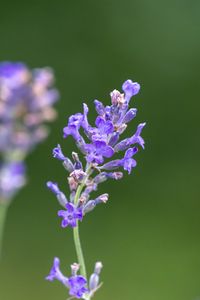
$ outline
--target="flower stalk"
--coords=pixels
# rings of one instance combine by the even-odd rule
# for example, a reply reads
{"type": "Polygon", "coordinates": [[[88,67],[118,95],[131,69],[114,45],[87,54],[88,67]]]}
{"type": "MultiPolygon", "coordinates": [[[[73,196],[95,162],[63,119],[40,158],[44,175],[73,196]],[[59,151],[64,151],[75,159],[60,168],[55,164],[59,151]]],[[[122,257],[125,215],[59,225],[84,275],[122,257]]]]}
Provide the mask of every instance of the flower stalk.
{"type": "Polygon", "coordinates": [[[0,200],[0,259],[2,255],[2,248],[3,240],[3,236],[5,224],[6,219],[7,211],[8,206],[0,200]]]}

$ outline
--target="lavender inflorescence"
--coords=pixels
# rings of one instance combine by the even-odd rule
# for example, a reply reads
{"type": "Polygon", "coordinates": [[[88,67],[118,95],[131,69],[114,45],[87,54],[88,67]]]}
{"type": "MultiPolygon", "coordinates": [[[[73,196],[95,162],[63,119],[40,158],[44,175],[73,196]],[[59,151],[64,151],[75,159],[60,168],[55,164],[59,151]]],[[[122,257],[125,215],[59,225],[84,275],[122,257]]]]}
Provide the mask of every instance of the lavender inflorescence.
{"type": "Polygon", "coordinates": [[[86,214],[94,209],[97,205],[108,201],[108,194],[102,194],[95,198],[91,198],[91,193],[98,190],[98,185],[109,179],[119,180],[123,177],[123,173],[117,169],[122,168],[130,174],[132,169],[136,167],[136,160],[133,158],[138,151],[138,145],[144,148],[144,141],[141,135],[142,130],[145,126],[145,122],[138,125],[135,133],[131,137],[120,140],[120,137],[127,127],[128,123],[135,118],[137,111],[134,107],[129,109],[129,104],[131,97],[136,95],[140,89],[140,84],[127,79],[122,86],[123,94],[116,90],[110,93],[111,99],[111,106],[106,106],[101,102],[97,100],[94,101],[95,108],[98,115],[95,122],[95,126],[90,125],[88,118],[88,106],[83,103],[83,113],[77,113],[69,117],[68,124],[63,130],[64,138],[72,136],[80,153],[82,153],[85,159],[85,165],[81,162],[77,153],[72,152],[72,159],[66,157],[59,144],[53,150],[53,157],[63,162],[64,168],[69,172],[68,181],[70,194],[68,199],[56,183],[49,181],[47,186],[56,196],[59,203],[64,209],[58,211],[58,216],[62,218],[61,225],[64,228],[68,226],[73,228],[75,245],[79,264],[72,265],[72,275],[70,278],[64,277],[59,268],[59,259],[55,257],[53,266],[49,275],[45,278],[50,281],[57,279],[69,289],[69,294],[75,298],[90,299],[99,286],[99,276],[102,266],[100,262],[96,263],[94,272],[88,282],[80,243],[78,229],[79,221],[82,221],[86,214]],[[114,155],[123,151],[125,151],[121,158],[113,159],[114,155]],[[80,267],[80,275],[77,273],[80,267]]]}
{"type": "Polygon", "coordinates": [[[37,144],[45,139],[48,134],[48,130],[44,123],[48,121],[52,121],[55,117],[56,113],[53,106],[58,99],[58,91],[53,87],[54,81],[54,76],[51,68],[43,68],[30,70],[25,64],[21,63],[4,62],[0,64],[0,152],[0,202],[4,202],[9,203],[15,194],[26,182],[24,158],[37,144]]]}

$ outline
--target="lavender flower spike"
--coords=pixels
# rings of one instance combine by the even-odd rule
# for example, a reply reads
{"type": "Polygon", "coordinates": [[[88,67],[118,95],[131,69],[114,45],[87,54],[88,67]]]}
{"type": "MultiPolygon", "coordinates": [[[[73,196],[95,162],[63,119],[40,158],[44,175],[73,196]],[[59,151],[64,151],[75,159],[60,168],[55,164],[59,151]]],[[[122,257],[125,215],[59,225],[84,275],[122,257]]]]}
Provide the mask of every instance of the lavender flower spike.
{"type": "MultiPolygon", "coordinates": [[[[88,281],[85,262],[81,245],[79,231],[79,221],[81,221],[86,217],[87,213],[92,211],[101,203],[106,203],[109,195],[105,193],[93,198],[92,193],[97,191],[100,184],[110,179],[118,180],[123,178],[123,174],[120,169],[127,171],[129,175],[132,170],[137,164],[135,157],[140,147],[144,149],[144,140],[141,135],[145,123],[140,123],[132,136],[124,139],[120,139],[122,134],[130,123],[136,116],[137,108],[129,108],[130,99],[138,93],[140,89],[139,83],[128,80],[122,84],[123,93],[117,90],[113,90],[110,94],[111,98],[111,105],[105,105],[101,102],[95,99],[94,103],[97,114],[94,125],[91,125],[88,120],[89,109],[85,103],[83,106],[83,112],[77,113],[68,118],[67,126],[63,130],[65,139],[71,134],[76,144],[84,159],[85,163],[82,163],[77,152],[72,152],[72,161],[65,157],[61,150],[60,144],[53,151],[53,155],[61,161],[68,172],[67,179],[69,187],[70,201],[65,204],[65,210],[58,210],[58,216],[62,217],[61,228],[72,227],[78,264],[72,264],[72,276],[68,278],[67,282],[70,296],[79,299],[90,300],[101,285],[99,282],[99,277],[102,266],[102,263],[96,262],[94,270],[88,281]],[[115,157],[118,152],[122,153],[121,157],[115,157]]],[[[47,185],[58,198],[61,193],[57,185],[51,182],[47,185]]]]}

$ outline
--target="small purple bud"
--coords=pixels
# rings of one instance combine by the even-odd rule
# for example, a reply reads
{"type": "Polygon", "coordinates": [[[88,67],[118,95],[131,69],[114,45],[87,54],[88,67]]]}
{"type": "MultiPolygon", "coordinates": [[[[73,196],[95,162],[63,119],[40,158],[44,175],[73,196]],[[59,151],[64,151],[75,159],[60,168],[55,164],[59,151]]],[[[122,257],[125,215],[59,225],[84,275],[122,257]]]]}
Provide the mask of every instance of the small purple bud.
{"type": "Polygon", "coordinates": [[[102,267],[103,269],[103,264],[100,262],[96,262],[94,272],[99,275],[100,274],[102,267]]]}
{"type": "Polygon", "coordinates": [[[96,204],[103,203],[101,202],[106,203],[108,200],[108,196],[110,196],[106,193],[101,195],[95,199],[96,204]]]}
{"type": "Polygon", "coordinates": [[[99,101],[98,100],[94,100],[95,108],[98,114],[101,116],[105,114],[105,108],[103,104],[99,101]]]}
{"type": "Polygon", "coordinates": [[[91,211],[95,208],[96,204],[95,200],[89,200],[86,204],[83,209],[83,213],[85,214],[91,211]]]}
{"type": "Polygon", "coordinates": [[[74,168],[77,169],[82,169],[83,168],[82,165],[81,160],[80,162],[79,157],[77,153],[76,152],[72,152],[72,157],[75,162],[74,168]]]}
{"type": "Polygon", "coordinates": [[[54,183],[50,181],[47,182],[47,187],[56,195],[60,193],[61,192],[59,188],[57,183],[54,183]]]}
{"type": "Polygon", "coordinates": [[[107,179],[107,173],[106,172],[102,172],[95,177],[94,178],[94,182],[97,184],[99,184],[106,181],[107,179]]]}
{"type": "Polygon", "coordinates": [[[127,123],[131,121],[136,115],[137,111],[137,109],[133,108],[131,108],[126,114],[123,119],[122,122],[123,123],[127,123]]]}
{"type": "Polygon", "coordinates": [[[62,161],[63,161],[67,158],[63,155],[61,148],[61,147],[58,143],[57,148],[56,146],[53,150],[53,157],[58,159],[62,161]]]}
{"type": "Polygon", "coordinates": [[[70,173],[74,171],[74,167],[70,159],[66,157],[64,161],[63,160],[63,165],[66,170],[70,173]]]}
{"type": "Polygon", "coordinates": [[[68,203],[67,199],[63,192],[61,192],[57,194],[57,199],[60,205],[64,207],[65,208],[67,203],[68,203]]]}
{"type": "Polygon", "coordinates": [[[114,160],[107,163],[102,166],[101,169],[109,170],[113,170],[118,168],[118,166],[119,168],[121,164],[121,160],[119,159],[115,160],[114,160]]]}
{"type": "Polygon", "coordinates": [[[101,262],[97,262],[95,265],[94,273],[90,276],[89,285],[90,290],[94,290],[98,287],[99,283],[99,275],[103,266],[101,262]]]}

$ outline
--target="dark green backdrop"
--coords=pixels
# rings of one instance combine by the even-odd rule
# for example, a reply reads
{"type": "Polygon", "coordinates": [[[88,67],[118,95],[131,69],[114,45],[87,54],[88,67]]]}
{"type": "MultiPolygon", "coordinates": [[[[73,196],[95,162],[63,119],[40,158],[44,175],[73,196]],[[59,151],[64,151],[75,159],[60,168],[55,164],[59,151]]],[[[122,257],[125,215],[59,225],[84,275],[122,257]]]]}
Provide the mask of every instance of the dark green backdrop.
{"type": "Polygon", "coordinates": [[[60,163],[51,157],[51,152],[56,143],[61,143],[66,153],[70,153],[74,147],[71,139],[63,140],[62,131],[68,116],[82,109],[82,101],[86,101],[92,111],[93,98],[109,101],[109,92],[115,88],[120,89],[123,81],[129,78],[140,82],[142,87],[140,95],[135,98],[133,105],[138,108],[137,121],[133,122],[129,132],[133,131],[138,123],[147,120],[147,126],[143,134],[146,141],[146,149],[137,156],[138,165],[131,176],[125,176],[124,180],[103,185],[99,192],[109,192],[110,199],[107,205],[99,207],[85,219],[81,226],[81,234],[88,268],[91,273],[95,260],[102,260],[104,264],[102,276],[104,285],[94,299],[114,300],[197,300],[200,295],[200,239],[199,154],[199,111],[200,25],[200,2],[193,0],[131,0],[71,1],[67,0],[49,1],[6,1],[2,0],[0,4],[0,60],[24,61],[31,67],[52,66],[55,71],[61,99],[57,107],[60,116],[51,126],[51,135],[28,159],[29,183],[20,193],[10,207],[5,232],[3,261],[0,266],[0,300],[65,300],[68,292],[58,283],[50,284],[44,280],[55,255],[60,257],[63,271],[68,272],[70,263],[75,261],[71,230],[60,229],[60,221],[56,216],[58,206],[54,197],[45,187],[45,182],[51,179],[66,184],[65,172],[60,163]]]}

